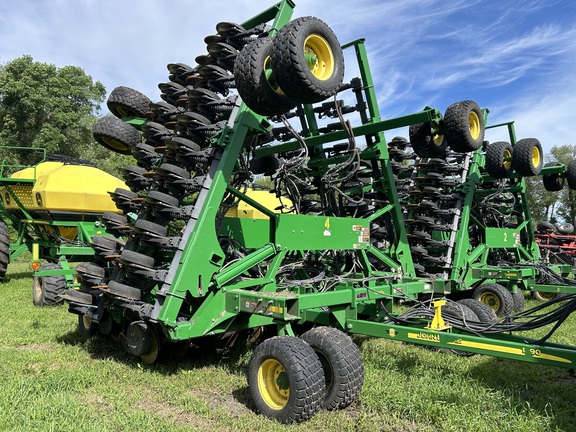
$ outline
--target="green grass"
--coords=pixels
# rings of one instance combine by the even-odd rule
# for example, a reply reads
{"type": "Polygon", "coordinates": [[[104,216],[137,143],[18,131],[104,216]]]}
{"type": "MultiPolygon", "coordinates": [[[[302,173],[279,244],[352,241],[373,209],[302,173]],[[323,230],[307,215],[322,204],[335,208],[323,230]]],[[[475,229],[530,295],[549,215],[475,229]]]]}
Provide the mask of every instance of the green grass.
{"type": "MultiPolygon", "coordinates": [[[[250,347],[217,354],[193,350],[183,359],[173,359],[151,366],[143,365],[129,355],[115,342],[98,336],[89,337],[76,332],[76,316],[67,312],[67,307],[37,308],[32,305],[31,296],[32,279],[25,263],[10,265],[8,281],[0,287],[3,301],[0,305],[0,431],[138,431],[243,430],[248,431],[303,430],[374,431],[572,431],[576,420],[576,380],[566,370],[481,356],[464,358],[402,343],[362,337],[356,338],[365,362],[365,383],[358,402],[343,411],[318,413],[312,420],[299,425],[282,426],[254,413],[245,378],[250,347]]],[[[576,316],[570,318],[559,330],[556,340],[576,344],[576,316]]]]}

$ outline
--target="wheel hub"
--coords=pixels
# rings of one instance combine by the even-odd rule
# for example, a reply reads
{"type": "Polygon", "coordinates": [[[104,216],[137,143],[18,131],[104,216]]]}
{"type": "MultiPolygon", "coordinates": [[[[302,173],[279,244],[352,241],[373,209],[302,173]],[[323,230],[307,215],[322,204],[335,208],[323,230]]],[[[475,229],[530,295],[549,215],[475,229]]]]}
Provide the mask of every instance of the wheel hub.
{"type": "Polygon", "coordinates": [[[273,409],[279,410],[286,406],[290,395],[288,375],[281,363],[274,359],[268,359],[261,364],[258,373],[258,385],[261,396],[267,405],[273,409]]]}
{"type": "Polygon", "coordinates": [[[476,112],[472,111],[469,114],[468,119],[470,134],[473,139],[477,139],[480,135],[481,131],[481,127],[480,120],[476,112]]]}
{"type": "Polygon", "coordinates": [[[309,67],[313,75],[320,80],[328,80],[333,74],[335,65],[334,56],[329,44],[323,37],[317,34],[312,34],[307,37],[304,43],[304,54],[309,67]]]}

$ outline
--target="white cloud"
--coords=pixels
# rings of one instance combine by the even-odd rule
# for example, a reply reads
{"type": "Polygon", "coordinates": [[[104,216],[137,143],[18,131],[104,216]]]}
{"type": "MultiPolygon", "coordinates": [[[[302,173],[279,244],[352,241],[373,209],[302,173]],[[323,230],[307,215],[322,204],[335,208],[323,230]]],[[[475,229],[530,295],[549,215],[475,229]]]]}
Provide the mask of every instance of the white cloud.
{"type": "MultiPolygon", "coordinates": [[[[358,0],[353,2],[308,0],[296,0],[295,16],[311,15],[319,17],[332,27],[342,43],[365,37],[378,100],[384,118],[402,115],[422,109],[426,105],[445,109],[451,102],[470,98],[491,109],[493,120],[515,120],[520,136],[544,136],[543,143],[560,144],[573,141],[568,116],[575,100],[566,89],[574,88],[575,80],[568,81],[576,64],[576,28],[566,19],[575,8],[563,2],[552,3],[542,0],[525,1],[519,9],[516,1],[474,0],[448,2],[437,0],[358,0]]],[[[205,52],[204,37],[215,32],[216,23],[222,20],[242,22],[275,3],[244,0],[213,2],[140,0],[136,3],[128,0],[20,0],[0,3],[0,62],[4,63],[24,54],[30,54],[38,61],[53,63],[60,67],[69,64],[80,66],[96,80],[101,81],[109,91],[120,85],[132,87],[157,100],[160,94],[157,84],[168,80],[167,63],[178,62],[194,65],[196,56],[205,52]]],[[[351,60],[355,55],[347,53],[347,80],[358,74],[351,60]]]]}

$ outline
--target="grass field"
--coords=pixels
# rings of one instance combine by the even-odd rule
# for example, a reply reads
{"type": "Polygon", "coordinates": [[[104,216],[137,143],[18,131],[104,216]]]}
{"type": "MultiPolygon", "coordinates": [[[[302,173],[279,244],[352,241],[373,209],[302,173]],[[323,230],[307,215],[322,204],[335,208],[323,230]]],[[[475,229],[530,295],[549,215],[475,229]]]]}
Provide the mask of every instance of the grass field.
{"type": "MultiPolygon", "coordinates": [[[[31,296],[32,277],[25,264],[10,265],[7,282],[0,286],[3,300],[0,304],[0,431],[147,431],[232,430],[407,431],[572,431],[576,429],[576,378],[566,370],[481,356],[459,357],[401,343],[361,337],[356,339],[365,362],[365,383],[358,402],[343,411],[318,413],[313,419],[303,424],[283,426],[254,413],[245,377],[251,346],[217,353],[192,349],[185,357],[150,366],[144,365],[126,353],[117,343],[99,336],[85,336],[76,331],[76,316],[67,312],[67,307],[37,308],[32,305],[31,296]]],[[[576,316],[572,316],[558,331],[555,340],[576,345],[576,316]]]]}

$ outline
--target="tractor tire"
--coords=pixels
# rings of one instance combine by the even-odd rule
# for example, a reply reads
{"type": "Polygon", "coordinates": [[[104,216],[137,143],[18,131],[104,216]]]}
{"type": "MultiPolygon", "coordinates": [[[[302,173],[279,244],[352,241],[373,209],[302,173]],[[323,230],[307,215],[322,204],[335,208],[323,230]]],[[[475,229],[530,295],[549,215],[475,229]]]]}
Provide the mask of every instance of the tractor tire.
{"type": "Polygon", "coordinates": [[[513,174],[512,161],[513,148],[509,143],[502,141],[491,143],[487,148],[485,157],[486,159],[485,166],[486,170],[491,177],[500,179],[501,178],[508,178],[513,174]]]}
{"type": "Polygon", "coordinates": [[[551,223],[547,221],[542,221],[537,224],[536,228],[538,233],[545,234],[549,234],[554,232],[555,230],[555,226],[551,223]]]}
{"type": "Polygon", "coordinates": [[[115,117],[107,116],[99,119],[94,125],[92,132],[94,138],[98,143],[115,152],[126,155],[131,155],[131,149],[141,142],[141,136],[139,131],[129,124],[122,121],[115,117]]]}
{"type": "Polygon", "coordinates": [[[302,17],[292,21],[280,29],[273,40],[273,48],[271,58],[271,66],[280,87],[285,94],[296,102],[309,104],[319,102],[337,93],[342,84],[344,73],[344,58],[339,41],[329,26],[319,19],[312,17],[302,17]],[[308,62],[306,56],[314,58],[308,62]]]}
{"type": "Polygon", "coordinates": [[[247,379],[250,392],[258,411],[268,417],[282,423],[297,423],[309,419],[321,408],[326,389],[321,361],[311,346],[304,341],[294,337],[286,336],[270,338],[264,341],[255,349],[249,362],[247,379]]]}
{"type": "Polygon", "coordinates": [[[8,228],[6,224],[2,221],[0,221],[0,282],[4,281],[10,259],[10,244],[8,228]]]}
{"type": "Polygon", "coordinates": [[[514,147],[512,158],[512,166],[516,173],[522,176],[535,176],[539,174],[543,165],[543,153],[541,144],[536,138],[526,138],[518,141],[514,147]]]}
{"type": "Polygon", "coordinates": [[[431,122],[427,122],[409,126],[409,135],[410,143],[415,153],[422,158],[431,158],[440,157],[445,154],[448,143],[444,136],[437,133],[431,122]]]}
{"type": "Polygon", "coordinates": [[[517,288],[516,293],[512,293],[514,308],[513,306],[513,311],[517,313],[523,311],[525,306],[525,301],[524,292],[519,288],[517,288]]]}
{"type": "Polygon", "coordinates": [[[558,225],[556,228],[556,232],[559,234],[564,235],[568,235],[572,234],[574,230],[574,226],[570,223],[565,223],[558,225]]]}
{"type": "Polygon", "coordinates": [[[487,324],[493,324],[497,322],[497,316],[495,312],[487,305],[475,299],[471,298],[467,298],[456,301],[457,303],[465,306],[472,310],[477,317],[479,322],[487,324]]]}
{"type": "Polygon", "coordinates": [[[140,92],[131,88],[123,86],[118,86],[110,94],[107,100],[107,105],[111,113],[118,118],[129,117],[144,118],[146,113],[150,111],[150,105],[152,102],[149,98],[140,92]]]}
{"type": "MultiPolygon", "coordinates": [[[[33,303],[37,306],[51,306],[63,304],[63,300],[62,296],[66,293],[66,278],[62,275],[58,275],[56,276],[41,276],[43,277],[33,276],[33,282],[32,293],[33,303]]],[[[59,264],[51,263],[43,263],[39,270],[57,270],[62,268],[59,264]]]]}
{"type": "Polygon", "coordinates": [[[501,285],[496,283],[487,283],[477,287],[473,292],[473,298],[486,304],[493,310],[494,310],[497,316],[508,316],[514,311],[514,301],[511,292],[501,285]]]}
{"type": "Polygon", "coordinates": [[[576,159],[570,161],[566,167],[566,179],[569,189],[574,190],[576,190],[576,159]]]}
{"type": "MultiPolygon", "coordinates": [[[[560,173],[551,174],[543,175],[542,179],[544,188],[547,191],[554,192],[561,191],[564,187],[566,180],[560,173]]],[[[552,166],[556,166],[558,163],[551,162],[545,164],[544,167],[552,166]]]]}
{"type": "Polygon", "coordinates": [[[292,99],[285,95],[277,83],[275,75],[270,66],[273,43],[271,38],[261,38],[247,44],[237,56],[234,68],[234,75],[237,89],[240,96],[246,105],[256,113],[266,116],[272,116],[284,114],[294,108],[296,104],[292,99]]]}
{"type": "Polygon", "coordinates": [[[364,366],[358,348],[347,334],[333,327],[317,327],[308,331],[301,336],[314,350],[320,359],[324,372],[326,387],[326,392],[323,402],[323,408],[329,410],[342,409],[348,406],[356,400],[362,388],[364,377],[364,366]]]}
{"type": "Polygon", "coordinates": [[[481,147],[484,140],[485,128],[484,117],[480,108],[474,101],[469,100],[465,100],[453,104],[448,107],[444,116],[444,134],[449,145],[453,151],[463,153],[471,152],[481,147]]]}

